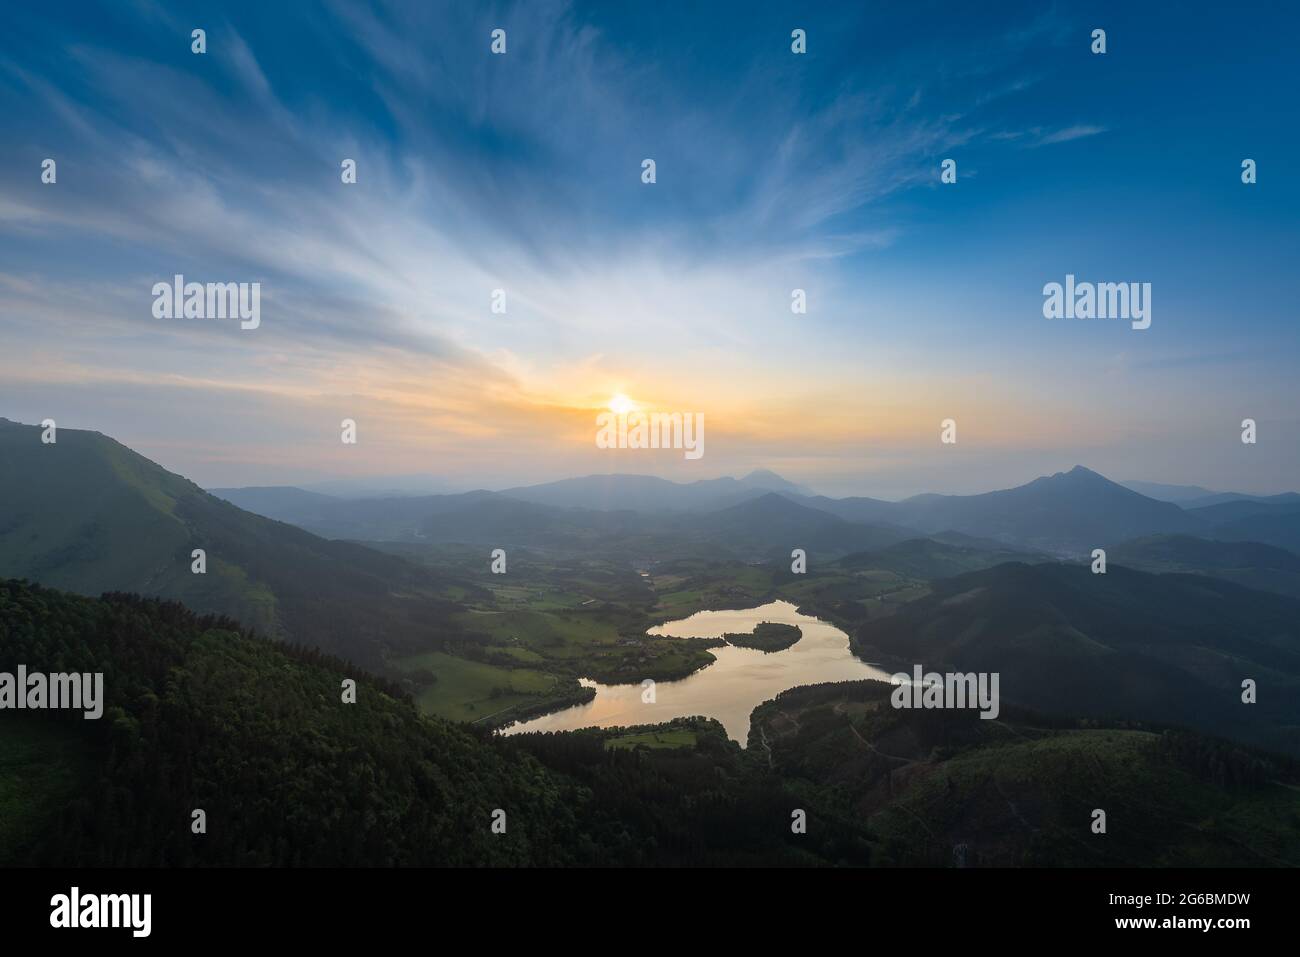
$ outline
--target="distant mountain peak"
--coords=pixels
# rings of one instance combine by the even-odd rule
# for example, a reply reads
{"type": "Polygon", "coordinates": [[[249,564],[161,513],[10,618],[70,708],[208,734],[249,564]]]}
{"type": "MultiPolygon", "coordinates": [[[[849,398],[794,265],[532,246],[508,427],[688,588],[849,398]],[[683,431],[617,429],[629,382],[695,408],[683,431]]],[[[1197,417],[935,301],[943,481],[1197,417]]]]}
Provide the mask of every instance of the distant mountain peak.
{"type": "Polygon", "coordinates": [[[1112,488],[1132,492],[1103,475],[1082,465],[1075,465],[1067,471],[1062,471],[1043,476],[1033,481],[1028,485],[1068,485],[1073,487],[1086,486],[1098,488],[1112,488]]]}
{"type": "Polygon", "coordinates": [[[775,508],[790,512],[812,512],[816,511],[794,501],[775,491],[769,491],[730,507],[733,511],[737,510],[767,508],[775,508]]]}
{"type": "Polygon", "coordinates": [[[1082,465],[1074,465],[1067,473],[1059,473],[1076,478],[1087,479],[1094,479],[1109,482],[1111,481],[1101,474],[1082,465]]]}
{"type": "Polygon", "coordinates": [[[813,495],[812,490],[802,485],[790,481],[769,469],[761,468],[752,471],[739,480],[741,484],[755,488],[761,488],[776,492],[788,492],[803,495],[813,495]]]}

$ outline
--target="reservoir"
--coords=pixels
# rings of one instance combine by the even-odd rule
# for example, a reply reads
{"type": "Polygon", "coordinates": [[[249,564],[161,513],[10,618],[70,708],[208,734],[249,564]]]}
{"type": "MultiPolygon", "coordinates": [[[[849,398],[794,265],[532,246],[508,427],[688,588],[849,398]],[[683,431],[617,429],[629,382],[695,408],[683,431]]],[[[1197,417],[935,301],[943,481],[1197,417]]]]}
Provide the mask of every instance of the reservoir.
{"type": "Polygon", "coordinates": [[[778,601],[753,609],[705,611],[650,629],[649,634],[671,637],[719,637],[728,633],[751,633],[760,622],[777,622],[799,626],[803,636],[791,648],[771,653],[730,645],[710,649],[717,661],[681,680],[656,683],[654,703],[643,702],[641,684],[605,685],[582,678],[582,683],[597,690],[591,701],[510,726],[502,734],[653,724],[687,716],[704,716],[718,719],[732,739],[746,745],[752,709],[786,689],[815,683],[870,679],[889,680],[889,674],[852,656],[847,635],[833,625],[800,613],[790,602],[778,601]]]}

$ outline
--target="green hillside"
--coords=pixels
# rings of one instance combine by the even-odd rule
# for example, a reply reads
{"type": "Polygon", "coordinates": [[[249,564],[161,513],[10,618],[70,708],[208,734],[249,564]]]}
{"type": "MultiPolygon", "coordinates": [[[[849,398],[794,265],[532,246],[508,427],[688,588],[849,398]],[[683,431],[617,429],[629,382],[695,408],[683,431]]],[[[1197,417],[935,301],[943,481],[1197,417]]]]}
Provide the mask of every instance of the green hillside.
{"type": "Polygon", "coordinates": [[[102,720],[86,721],[79,712],[0,712],[0,864],[125,865],[458,865],[866,863],[868,852],[860,827],[849,821],[801,841],[786,826],[794,796],[753,776],[746,756],[714,721],[691,719],[655,729],[681,748],[635,748],[619,731],[499,738],[423,714],[398,689],[326,655],[242,634],[231,620],[198,616],[179,605],[125,595],[87,599],[14,581],[0,581],[0,671],[103,671],[106,704],[102,720]],[[358,681],[356,704],[343,704],[340,684],[346,676],[358,681]],[[191,812],[207,811],[207,834],[191,833],[191,812]],[[506,834],[493,834],[490,826],[495,809],[506,811],[506,834]]]}
{"type": "Polygon", "coordinates": [[[951,865],[959,844],[972,865],[1137,863],[1294,865],[1300,858],[1300,779],[1294,762],[1194,734],[1134,724],[1112,727],[1014,713],[988,723],[968,714],[896,711],[883,704],[888,686],[858,682],[794,689],[757,708],[748,751],[741,751],[715,721],[692,717],[657,726],[501,738],[421,713],[399,689],[320,652],[253,637],[228,619],[198,616],[179,605],[125,595],[88,599],[14,581],[0,581],[0,671],[103,671],[106,707],[101,721],[85,721],[79,712],[0,712],[0,865],[721,865],[951,865]],[[1105,840],[1091,841],[1086,821],[1095,806],[1107,808],[1111,828],[1105,840]],[[356,704],[341,700],[343,678],[358,681],[356,704]],[[207,832],[190,831],[195,808],[206,811],[207,832]],[[807,813],[807,834],[791,831],[794,810],[807,813]],[[490,830],[495,810],[506,811],[506,833],[490,830]]]}
{"type": "Polygon", "coordinates": [[[1108,562],[1150,572],[1204,574],[1230,581],[1244,586],[1300,598],[1300,556],[1288,550],[1259,542],[1220,541],[1181,535],[1157,535],[1122,543],[1107,550],[1108,562]]]}
{"type": "Polygon", "coordinates": [[[443,600],[435,577],[400,558],[348,543],[327,541],[294,527],[242,511],[99,433],[60,428],[56,444],[41,444],[39,428],[0,420],[0,577],[24,578],[87,595],[120,590],[175,599],[198,611],[227,615],[260,632],[317,647],[378,667],[395,651],[407,653],[438,647],[459,632],[452,619],[457,606],[443,600]],[[206,551],[207,574],[192,573],[192,550],[206,551]]]}
{"type": "Polygon", "coordinates": [[[876,551],[848,555],[836,561],[834,565],[847,571],[866,569],[888,570],[903,578],[929,581],[979,570],[1012,561],[1031,561],[1041,556],[1000,546],[994,542],[988,542],[982,548],[974,545],[951,544],[932,539],[923,538],[907,540],[876,551]]]}
{"type": "Polygon", "coordinates": [[[931,670],[999,672],[1003,700],[1055,714],[1177,723],[1300,754],[1300,601],[1201,575],[1151,575],[1112,564],[1106,574],[1092,574],[1087,564],[1009,564],[933,583],[931,593],[902,607],[896,614],[862,623],[852,637],[859,655],[910,671],[915,663],[931,670]],[[1258,684],[1258,704],[1242,703],[1242,680],[1250,678],[1258,684]]]}
{"type": "Polygon", "coordinates": [[[918,866],[1299,866],[1300,854],[1300,767],[1295,762],[1188,732],[1132,724],[1113,726],[1071,719],[1055,720],[1007,708],[998,720],[986,721],[969,712],[896,710],[889,704],[890,686],[870,681],[819,685],[785,692],[755,710],[749,743],[792,788],[804,787],[839,797],[839,811],[869,822],[878,864],[918,866]],[[1106,812],[1106,834],[1092,833],[1093,809],[1106,812]]]}

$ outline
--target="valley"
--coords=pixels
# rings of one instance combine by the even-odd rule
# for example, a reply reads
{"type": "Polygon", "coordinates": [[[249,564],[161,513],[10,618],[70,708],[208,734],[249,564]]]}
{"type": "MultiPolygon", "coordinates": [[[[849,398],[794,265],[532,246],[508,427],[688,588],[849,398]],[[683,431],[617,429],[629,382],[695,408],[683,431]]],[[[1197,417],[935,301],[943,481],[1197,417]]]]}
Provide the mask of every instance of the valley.
{"type": "MultiPolygon", "coordinates": [[[[104,436],[62,429],[57,448],[41,448],[33,428],[0,422],[1,662],[103,668],[111,723],[9,722],[0,738],[0,805],[11,808],[0,851],[8,860],[307,863],[313,861],[555,863],[769,862],[922,866],[1296,864],[1300,784],[1300,605],[1296,554],[1279,545],[1230,537],[1257,521],[1285,539],[1292,499],[1230,499],[1186,508],[1152,500],[1079,468],[986,497],[920,497],[901,503],[819,498],[768,473],[694,486],[605,476],[519,490],[353,500],[289,489],[227,490],[265,516],[209,494],[104,436]],[[148,816],[178,813],[162,802],[102,846],[98,818],[121,809],[80,805],[53,817],[41,808],[82,787],[91,774],[126,789],[173,787],[243,821],[231,842],[201,850],[158,839],[148,816]],[[305,818],[338,816],[340,807],[311,790],[343,765],[299,758],[285,747],[371,757],[367,778],[398,789],[384,825],[343,818],[283,843],[273,804],[300,807],[305,818]],[[1002,702],[996,721],[966,713],[883,708],[890,673],[914,667],[999,673],[1002,702]],[[525,842],[451,846],[474,815],[526,799],[525,842]],[[212,759],[244,778],[187,779],[177,757],[200,725],[212,759]],[[1077,528],[1102,511],[1116,536],[1106,574],[1093,574],[1077,528]],[[1116,839],[1102,846],[1079,838],[1077,812],[1104,791],[1116,839]],[[362,725],[335,713],[340,678],[361,679],[362,725]],[[780,835],[791,806],[806,809],[817,837],[798,843],[780,835]],[[726,823],[699,811],[704,794],[731,808],[726,823]],[[157,696],[191,725],[155,723],[157,696]],[[1243,677],[1259,685],[1258,704],[1242,704],[1243,677]],[[192,572],[192,549],[207,551],[208,574],[192,572]],[[654,833],[659,851],[635,850],[654,833]],[[246,754],[276,755],[244,767],[246,754]]],[[[388,801],[354,780],[356,807],[388,801]]]]}
{"type": "Polygon", "coordinates": [[[536,731],[568,731],[589,727],[613,727],[659,723],[700,714],[720,722],[731,739],[743,745],[748,738],[751,711],[764,700],[784,690],[801,685],[869,678],[888,680],[888,674],[852,656],[848,635],[835,627],[799,612],[790,602],[774,601],[749,610],[703,611],[655,627],[651,633],[675,642],[713,640],[710,665],[682,680],[621,683],[595,683],[591,700],[548,715],[538,717],[507,728],[506,734],[525,734],[536,731]],[[749,635],[763,628],[764,623],[777,623],[801,632],[800,641],[772,653],[723,640],[727,634],[749,635]]]}
{"type": "Polygon", "coordinates": [[[498,889],[529,880],[598,902],[627,937],[630,869],[732,887],[766,902],[786,867],[824,870],[812,900],[830,912],[823,888],[854,896],[876,940],[911,948],[967,928],[1005,948],[1086,937],[1250,942],[1237,931],[1295,931],[1281,872],[1300,867],[1300,238],[1292,143],[1299,7],[1268,2],[1208,13],[1184,5],[386,0],[224,3],[6,3],[0,24],[0,790],[0,923],[12,950],[151,938],[175,950],[253,938],[365,952],[421,937],[463,898],[505,903],[509,929],[534,930],[551,899],[498,889]]]}
{"type": "Polygon", "coordinates": [[[390,546],[374,543],[427,566],[443,581],[462,576],[448,592],[466,605],[456,622],[464,637],[435,656],[415,654],[392,662],[400,679],[430,713],[496,726],[592,697],[575,683],[582,678],[604,685],[640,685],[642,681],[677,682],[715,664],[725,647],[722,632],[693,638],[665,637],[661,629],[665,622],[719,609],[749,608],[781,600],[838,620],[844,627],[884,614],[927,591],[924,580],[883,568],[832,567],[798,576],[773,565],[694,559],[649,564],[644,575],[613,559],[556,558],[533,550],[512,553],[509,575],[491,575],[484,551],[454,546],[390,546]],[[479,567],[467,576],[463,569],[479,567]]]}
{"type": "Polygon", "coordinates": [[[242,633],[232,620],[197,616],[176,604],[123,596],[88,599],[14,582],[0,582],[0,668],[18,661],[105,672],[111,723],[28,716],[0,731],[0,806],[9,809],[0,832],[0,865],[167,866],[419,866],[691,865],[696,866],[1295,866],[1300,863],[1300,762],[1268,752],[1154,722],[1074,720],[1008,707],[991,722],[970,713],[889,708],[890,685],[876,681],[839,681],[782,691],[755,709],[745,750],[709,718],[689,717],[652,725],[501,736],[424,714],[398,689],[334,658],[242,633]],[[194,806],[206,808],[214,836],[196,841],[180,826],[194,806]],[[1109,812],[1106,838],[1089,838],[1086,816],[1099,803],[1109,812]],[[339,678],[358,680],[356,704],[339,703],[339,678]],[[486,823],[499,811],[509,816],[508,835],[493,836],[486,823]],[[791,832],[791,808],[807,815],[807,833],[791,832]]]}

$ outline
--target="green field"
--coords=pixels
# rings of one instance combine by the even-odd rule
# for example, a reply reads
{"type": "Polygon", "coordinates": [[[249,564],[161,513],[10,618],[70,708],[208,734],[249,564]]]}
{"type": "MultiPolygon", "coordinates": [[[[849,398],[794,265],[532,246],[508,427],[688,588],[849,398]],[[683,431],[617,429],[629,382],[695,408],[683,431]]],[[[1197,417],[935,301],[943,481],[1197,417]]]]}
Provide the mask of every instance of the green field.
{"type": "Polygon", "coordinates": [[[695,731],[684,729],[667,728],[663,730],[624,735],[607,739],[604,743],[605,749],[631,749],[639,747],[654,749],[694,748],[697,741],[697,735],[695,731]]]}
{"type": "Polygon", "coordinates": [[[506,668],[453,656],[442,652],[432,652],[404,658],[394,663],[399,671],[429,673],[437,679],[424,688],[415,698],[424,712],[453,720],[476,721],[498,715],[520,706],[532,705],[563,690],[565,685],[554,675],[527,668],[506,668]]]}

